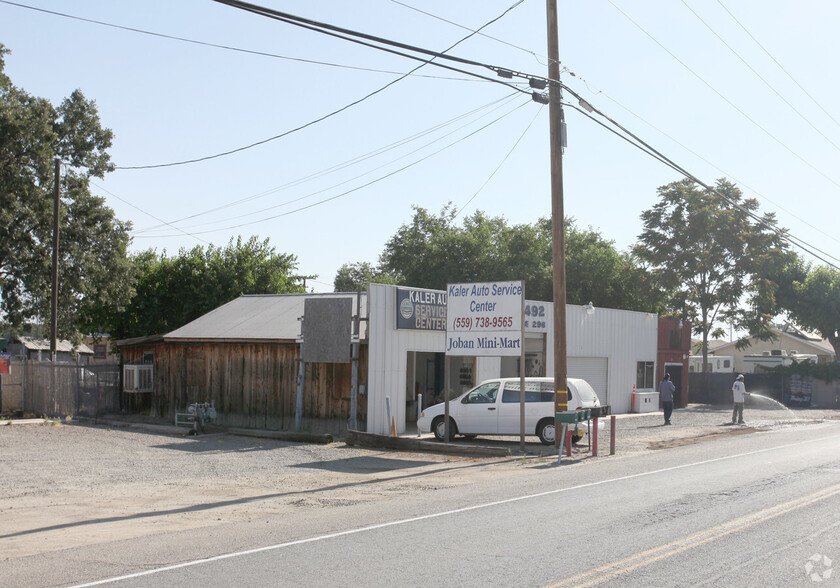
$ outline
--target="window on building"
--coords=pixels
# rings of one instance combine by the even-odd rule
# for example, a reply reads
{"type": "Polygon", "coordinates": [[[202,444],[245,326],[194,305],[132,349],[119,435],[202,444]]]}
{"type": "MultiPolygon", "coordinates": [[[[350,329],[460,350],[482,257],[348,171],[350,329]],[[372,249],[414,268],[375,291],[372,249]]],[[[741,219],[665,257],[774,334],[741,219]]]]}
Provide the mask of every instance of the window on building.
{"type": "Polygon", "coordinates": [[[677,350],[682,349],[682,329],[674,329],[670,331],[670,338],[669,345],[670,349],[677,350]]]}
{"type": "Polygon", "coordinates": [[[123,378],[123,391],[127,393],[140,393],[153,392],[153,365],[124,365],[123,378]]]}
{"type": "Polygon", "coordinates": [[[94,359],[106,359],[106,344],[94,344],[94,359]]]}
{"type": "Polygon", "coordinates": [[[637,362],[636,387],[637,389],[650,389],[654,388],[654,362],[637,362]]]}

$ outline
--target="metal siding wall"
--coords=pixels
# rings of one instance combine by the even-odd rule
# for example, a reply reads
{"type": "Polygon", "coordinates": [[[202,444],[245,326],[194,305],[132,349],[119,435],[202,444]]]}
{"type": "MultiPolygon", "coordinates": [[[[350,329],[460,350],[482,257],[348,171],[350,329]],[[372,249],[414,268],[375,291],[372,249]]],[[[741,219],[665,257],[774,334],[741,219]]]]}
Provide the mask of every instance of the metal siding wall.
{"type": "MultiPolygon", "coordinates": [[[[609,372],[609,360],[605,357],[590,358],[574,357],[567,357],[568,369],[568,377],[584,379],[589,383],[598,395],[599,399],[605,399],[607,396],[609,372]]],[[[606,404],[606,400],[602,400],[602,403],[606,404]]]]}
{"type": "Polygon", "coordinates": [[[390,397],[392,415],[395,419],[398,434],[405,433],[405,396],[407,372],[407,351],[430,352],[443,352],[445,347],[445,334],[441,332],[429,332],[401,330],[395,330],[396,306],[396,286],[369,284],[368,298],[370,306],[368,310],[369,322],[369,369],[368,412],[367,431],[379,434],[389,434],[390,426],[387,419],[385,398],[390,397]]]}
{"type": "MultiPolygon", "coordinates": [[[[614,413],[625,413],[630,411],[632,390],[635,382],[636,366],[637,361],[656,361],[658,328],[656,315],[644,313],[601,308],[596,307],[594,315],[586,315],[583,306],[567,305],[567,348],[569,357],[608,358],[608,383],[605,398],[601,398],[602,403],[611,405],[614,413]]],[[[550,369],[553,373],[553,361],[550,369]]]]}
{"type": "MultiPolygon", "coordinates": [[[[607,359],[607,383],[605,395],[601,397],[602,403],[611,405],[614,413],[629,413],[637,361],[656,361],[658,328],[656,315],[596,307],[594,316],[586,315],[583,306],[567,305],[567,348],[569,357],[602,358],[607,359]]],[[[386,435],[390,429],[386,414],[385,397],[389,395],[398,433],[405,432],[405,405],[404,398],[407,374],[407,352],[412,351],[443,353],[445,346],[445,334],[395,330],[396,304],[396,286],[369,283],[368,300],[369,365],[368,378],[367,431],[386,435]]],[[[500,358],[477,358],[476,382],[499,376],[500,358]]],[[[553,305],[548,303],[549,322],[546,343],[546,373],[553,376],[553,305]]]]}

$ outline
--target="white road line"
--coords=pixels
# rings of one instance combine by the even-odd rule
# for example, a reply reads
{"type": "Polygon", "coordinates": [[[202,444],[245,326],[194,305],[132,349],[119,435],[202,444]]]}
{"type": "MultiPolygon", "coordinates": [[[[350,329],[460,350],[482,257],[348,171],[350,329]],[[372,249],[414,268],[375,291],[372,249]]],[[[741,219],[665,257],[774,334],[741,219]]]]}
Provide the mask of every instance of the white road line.
{"type": "Polygon", "coordinates": [[[184,562],[172,565],[72,586],[69,588],[81,588],[102,585],[208,563],[315,542],[396,526],[458,514],[491,507],[582,489],[649,476],[682,469],[744,457],[835,439],[835,436],[806,440],[784,445],[728,456],[719,457],[711,459],[603,480],[516,497],[425,515],[383,523],[267,546],[184,562]]]}

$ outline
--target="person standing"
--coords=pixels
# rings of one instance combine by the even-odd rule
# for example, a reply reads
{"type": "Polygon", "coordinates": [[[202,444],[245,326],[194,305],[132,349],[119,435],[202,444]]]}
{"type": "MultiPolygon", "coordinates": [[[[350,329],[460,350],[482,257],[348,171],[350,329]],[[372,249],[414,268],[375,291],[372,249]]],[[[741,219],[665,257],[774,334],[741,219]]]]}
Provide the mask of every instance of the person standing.
{"type": "Polygon", "coordinates": [[[732,418],[732,424],[744,424],[743,415],[744,397],[749,395],[745,388],[743,375],[739,375],[734,383],[732,387],[734,404],[732,418]]]}
{"type": "Polygon", "coordinates": [[[676,389],[674,384],[671,381],[670,374],[666,373],[659,387],[660,397],[664,413],[664,425],[671,425],[670,420],[674,404],[674,398],[673,396],[676,389]]]}

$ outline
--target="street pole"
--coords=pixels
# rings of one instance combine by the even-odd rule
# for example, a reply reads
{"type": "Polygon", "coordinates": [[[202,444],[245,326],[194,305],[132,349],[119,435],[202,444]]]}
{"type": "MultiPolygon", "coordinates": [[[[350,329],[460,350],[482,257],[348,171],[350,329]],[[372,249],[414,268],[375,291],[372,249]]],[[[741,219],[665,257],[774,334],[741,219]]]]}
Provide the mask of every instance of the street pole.
{"type": "Polygon", "coordinates": [[[51,360],[54,364],[57,358],[57,354],[58,290],[59,230],[60,208],[60,181],[61,161],[57,156],[54,161],[55,165],[54,194],[53,237],[52,266],[52,287],[51,310],[51,337],[50,342],[51,360]]]}
{"type": "MultiPolygon", "coordinates": [[[[556,0],[547,0],[547,28],[549,99],[552,223],[553,296],[554,314],[554,335],[555,413],[567,410],[566,288],[562,154],[563,124],[563,114],[561,102],[558,30],[558,17],[556,0]]],[[[558,460],[563,440],[557,433],[558,428],[555,424],[555,445],[558,450],[558,460]]]]}
{"type": "Polygon", "coordinates": [[[350,429],[354,430],[358,430],[358,416],[357,412],[358,398],[358,378],[360,354],[360,315],[361,285],[357,286],[356,312],[354,317],[353,330],[351,362],[351,391],[350,414],[350,429]]]}

